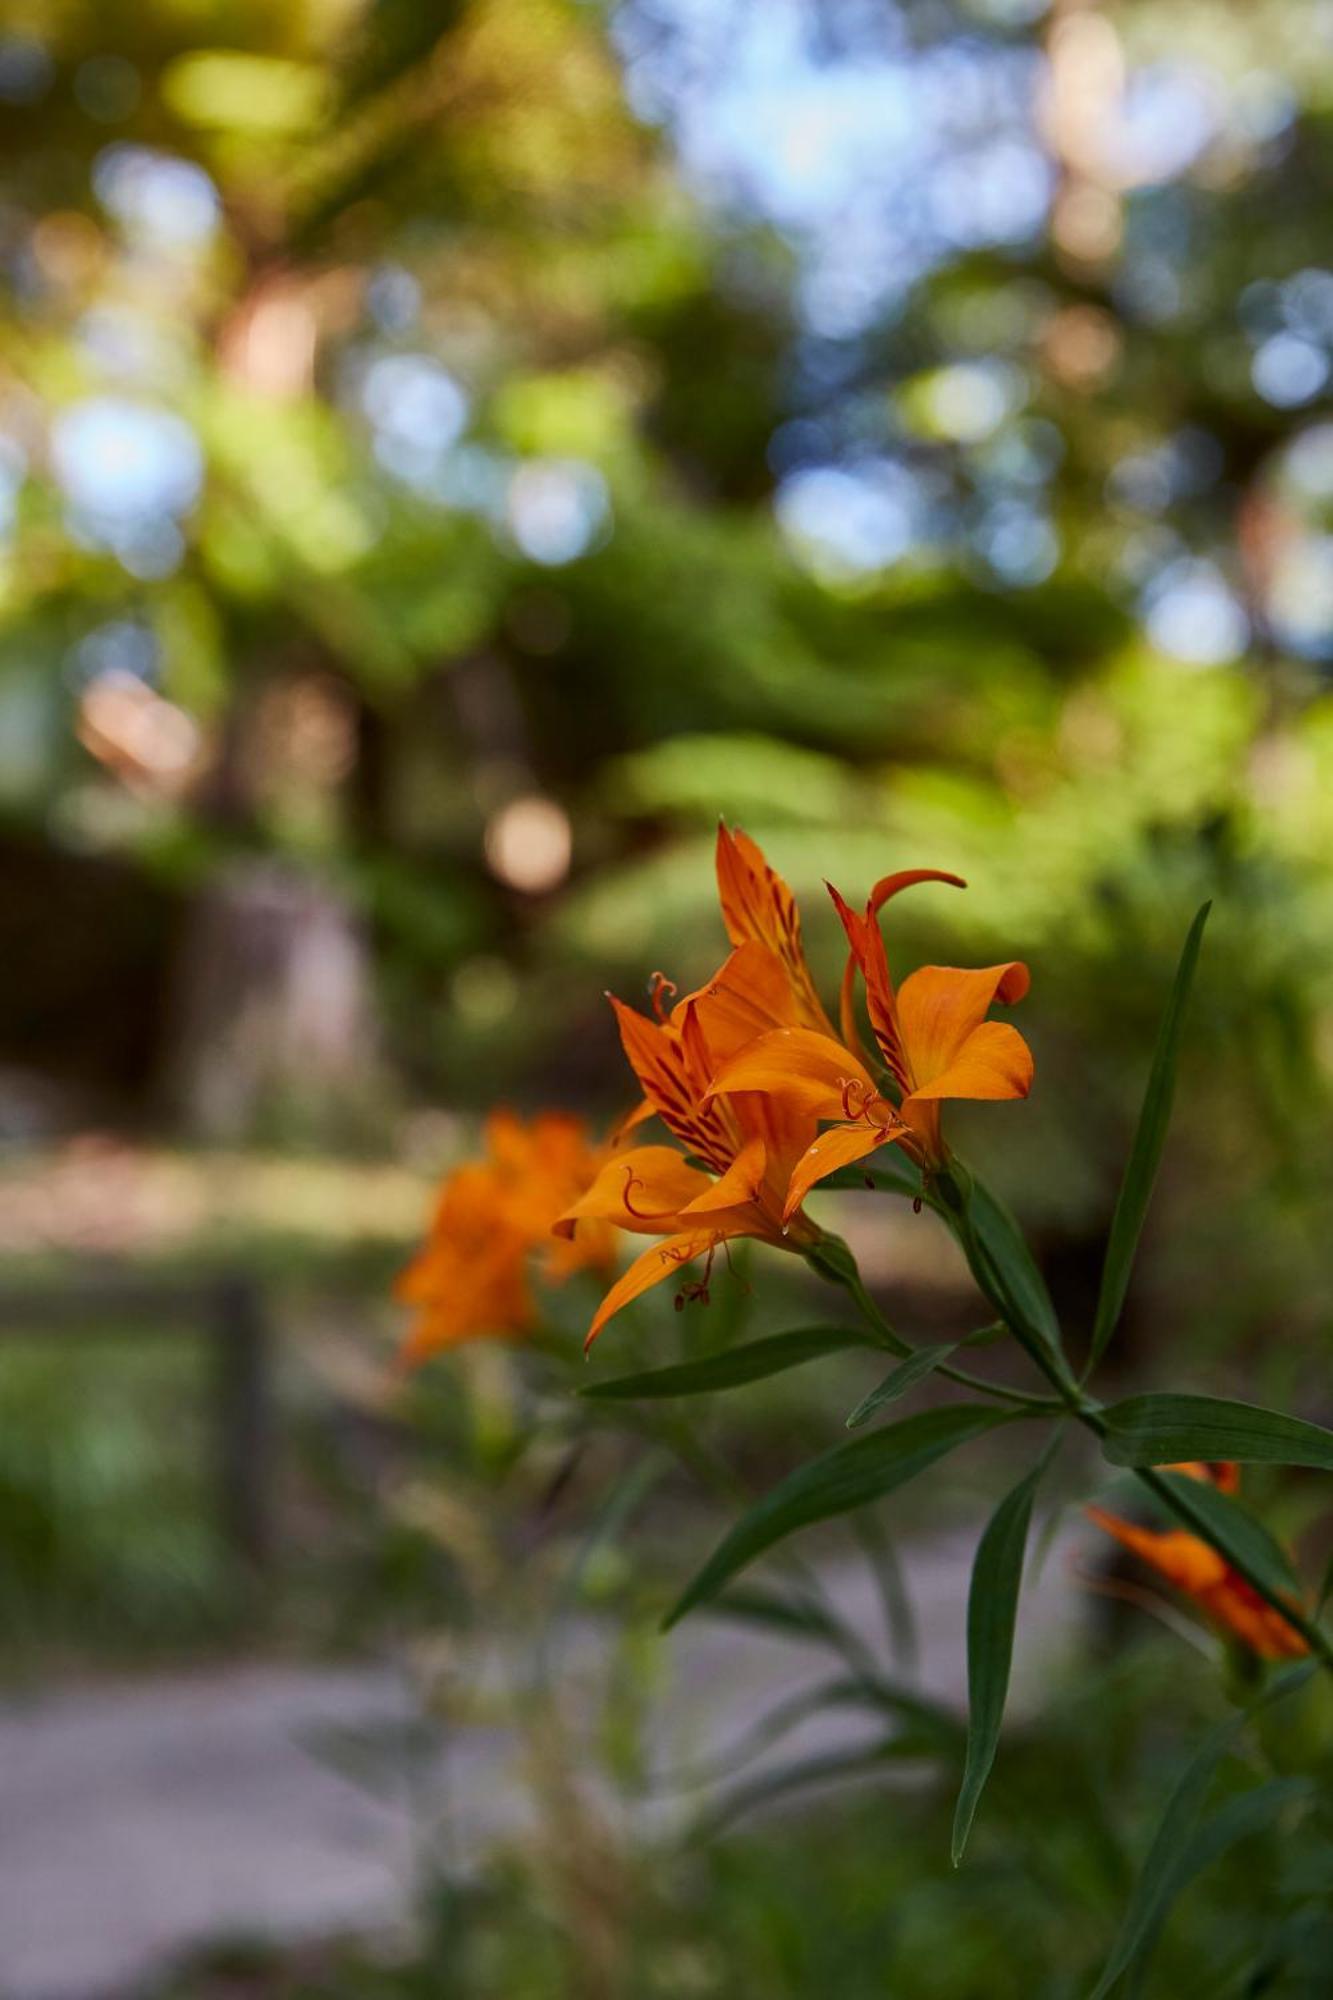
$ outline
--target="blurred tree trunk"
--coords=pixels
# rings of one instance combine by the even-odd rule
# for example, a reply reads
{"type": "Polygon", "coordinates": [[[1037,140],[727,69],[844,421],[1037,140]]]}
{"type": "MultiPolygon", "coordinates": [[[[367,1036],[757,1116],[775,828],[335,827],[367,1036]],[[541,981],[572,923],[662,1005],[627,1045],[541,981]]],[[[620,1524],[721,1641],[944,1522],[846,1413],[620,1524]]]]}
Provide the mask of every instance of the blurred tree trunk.
{"type": "Polygon", "coordinates": [[[375,1026],[368,945],[352,914],[328,885],[272,860],[244,862],[206,886],[186,927],[178,969],[177,1000],[167,1059],[167,1087],[172,1111],[189,1136],[228,1144],[261,1137],[332,1145],[367,1136],[384,1104],[384,1081],[375,1026]]]}

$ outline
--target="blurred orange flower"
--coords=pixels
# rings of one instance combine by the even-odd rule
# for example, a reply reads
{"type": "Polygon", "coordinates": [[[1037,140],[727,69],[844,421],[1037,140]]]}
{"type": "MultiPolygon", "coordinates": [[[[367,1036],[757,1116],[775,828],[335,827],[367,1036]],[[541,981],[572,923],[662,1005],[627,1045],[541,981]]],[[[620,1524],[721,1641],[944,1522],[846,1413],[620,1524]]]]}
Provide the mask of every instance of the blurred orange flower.
{"type": "Polygon", "coordinates": [[[948,1157],[940,1132],[940,1103],[949,1099],[1014,1099],[1028,1095],[1034,1066],[1027,1045],[1013,1027],[986,1019],[992,1003],[1019,1001],[1029,988],[1028,969],[1018,961],[974,970],[925,965],[893,989],[878,913],[895,894],[921,881],[938,881],[963,886],[958,877],[927,869],[890,875],[876,885],[861,915],[830,889],[851,948],[841,996],[842,1039],[813,1025],[785,1026],[758,1037],[718,1072],[713,1088],[720,1091],[760,1091],[785,1100],[832,1129],[818,1135],[796,1166],[785,1206],[792,1214],[817,1181],[888,1143],[898,1143],[927,1170],[948,1157]],[[869,1017],[884,1075],[878,1082],[857,1030],[852,1003],[857,970],[864,980],[869,1017]]]}
{"type": "Polygon", "coordinates": [[[652,1020],[612,998],[625,1051],[644,1094],[631,1123],[656,1114],[690,1157],[662,1144],[637,1147],[610,1155],[589,1190],[568,1208],[556,1227],[562,1232],[592,1220],[665,1239],[639,1257],[606,1294],[589,1330],[589,1344],[620,1308],[700,1256],[708,1260],[702,1279],[682,1288],[679,1298],[706,1297],[712,1261],[719,1246],[740,1236],[799,1251],[816,1241],[820,1233],[805,1218],[786,1214],[786,1195],[793,1168],[815,1137],[816,1124],[800,1105],[772,1095],[710,1089],[714,1075],[756,1037],[776,1029],[829,1030],[804,954],[799,917],[791,891],[747,836],[720,828],[716,872],[724,922],[734,950],[713,980],[666,1011],[664,997],[675,990],[658,978],[652,1020]]]}
{"type": "MultiPolygon", "coordinates": [[[[1303,1636],[1253,1589],[1209,1544],[1185,1530],[1155,1531],[1137,1526],[1095,1505],[1086,1510],[1091,1520],[1145,1562],[1170,1585],[1192,1600],[1216,1629],[1268,1660],[1303,1656],[1310,1650],[1303,1636]]],[[[1230,1494],[1239,1490],[1239,1468],[1231,1462],[1188,1462],[1162,1468],[1214,1484],[1230,1494]]]]}
{"type": "Polygon", "coordinates": [[[411,1366],[437,1351],[477,1337],[516,1337],[537,1323],[537,1305],[530,1285],[533,1254],[540,1251],[537,1267],[547,1282],[558,1283],[584,1267],[608,1273],[614,1261],[614,1236],[608,1225],[592,1220],[558,1238],[550,1233],[557,1218],[596,1175],[608,1149],[591,1141],[581,1118],[560,1113],[542,1113],[528,1122],[500,1109],[486,1121],[484,1157],[459,1166],[444,1179],[425,1246],[397,1280],[395,1296],[414,1309],[414,1322],[400,1358],[411,1366]]]}
{"type": "Polygon", "coordinates": [[[1238,1463],[1223,1461],[1190,1461],[1163,1466],[1161,1470],[1190,1477],[1202,1482],[1211,1483],[1227,1494],[1236,1494],[1240,1487],[1240,1471],[1238,1463]]]}

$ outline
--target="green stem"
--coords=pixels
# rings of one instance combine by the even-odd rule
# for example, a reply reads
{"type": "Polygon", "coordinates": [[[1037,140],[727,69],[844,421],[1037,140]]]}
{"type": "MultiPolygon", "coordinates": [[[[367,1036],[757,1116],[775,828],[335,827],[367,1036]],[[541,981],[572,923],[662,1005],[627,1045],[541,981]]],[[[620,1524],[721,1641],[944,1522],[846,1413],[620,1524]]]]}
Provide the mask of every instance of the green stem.
{"type": "MultiPolygon", "coordinates": [[[[1051,1413],[1064,1407],[1061,1399],[1033,1395],[994,1382],[951,1364],[942,1364],[932,1372],[961,1386],[1031,1412],[1051,1413]]],[[[878,1341],[889,1351],[903,1358],[915,1351],[890,1325],[868,1292],[858,1271],[853,1268],[850,1273],[838,1275],[834,1281],[842,1283],[849,1292],[878,1341]]]]}
{"type": "MultiPolygon", "coordinates": [[[[1101,1405],[1086,1395],[1060,1356],[1049,1353],[1042,1343],[1024,1338],[1022,1330],[1014,1325],[1015,1308],[976,1235],[965,1202],[958,1209],[939,1209],[958,1235],[983,1293],[1018,1337],[1026,1353],[1055,1389],[1057,1397],[1032,1397],[944,1364],[935,1372],[963,1386],[1043,1415],[1066,1410],[1099,1439],[1107,1431],[1101,1405]]],[[[1149,1468],[1136,1468],[1136,1476],[1163,1506],[1203,1540],[1304,1639],[1312,1654],[1328,1672],[1333,1673],[1333,1642],[1323,1630],[1243,1562],[1217,1544],[1207,1522],[1191,1506],[1187,1497],[1149,1468]]],[[[865,1287],[851,1253],[839,1239],[825,1239],[837,1249],[809,1259],[824,1275],[846,1287],[881,1344],[901,1356],[913,1351],[885,1320],[865,1287]]]]}

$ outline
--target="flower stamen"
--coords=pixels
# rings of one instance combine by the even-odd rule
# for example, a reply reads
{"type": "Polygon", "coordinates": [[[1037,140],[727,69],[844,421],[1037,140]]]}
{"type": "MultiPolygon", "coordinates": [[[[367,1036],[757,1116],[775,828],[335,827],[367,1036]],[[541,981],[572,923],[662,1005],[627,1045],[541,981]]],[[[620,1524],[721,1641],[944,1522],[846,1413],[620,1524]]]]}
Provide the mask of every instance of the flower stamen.
{"type": "Polygon", "coordinates": [[[678,992],[678,986],[660,971],[656,971],[650,976],[649,987],[650,1000],[656,1020],[663,1024],[667,1018],[666,1000],[675,998],[678,992]]]}

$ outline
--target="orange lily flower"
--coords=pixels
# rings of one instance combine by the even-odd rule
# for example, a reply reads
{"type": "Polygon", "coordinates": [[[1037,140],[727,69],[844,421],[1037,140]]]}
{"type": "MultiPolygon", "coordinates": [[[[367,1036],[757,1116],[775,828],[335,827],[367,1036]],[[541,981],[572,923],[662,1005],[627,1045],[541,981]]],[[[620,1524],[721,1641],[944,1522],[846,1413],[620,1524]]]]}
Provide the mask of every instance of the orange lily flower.
{"type": "Polygon", "coordinates": [[[711,1263],[720,1245],[747,1236],[790,1250],[803,1250],[821,1233],[785,1203],[792,1171],[815,1137],[816,1123],[800,1106],[764,1093],[714,1091],[714,1075],[756,1037],[778,1028],[830,1030],[806,962],[794,897],[752,840],[722,827],[716,857],[724,924],[735,948],[715,978],[665,1012],[663,996],[674,989],[658,978],[652,1020],[612,998],[625,1052],[643,1090],[643,1102],[630,1122],[655,1114],[691,1157],[662,1144],[628,1149],[608,1158],[593,1183],[555,1225],[561,1233],[591,1219],[665,1239],[636,1259],[603,1299],[587,1336],[589,1344],[620,1308],[699,1257],[708,1259],[702,1279],[684,1287],[677,1299],[706,1298],[711,1263]]]}
{"type": "MultiPolygon", "coordinates": [[[[1140,1527],[1096,1506],[1085,1509],[1090,1519],[1153,1569],[1170,1585],[1192,1600],[1217,1630],[1243,1644],[1260,1657],[1271,1660],[1300,1657],[1310,1650],[1303,1636],[1207,1543],[1186,1530],[1155,1531],[1140,1527]]],[[[1229,1494],[1239,1490],[1239,1468],[1232,1462],[1188,1462],[1162,1468],[1214,1484],[1229,1494]]]]}
{"type": "Polygon", "coordinates": [[[851,948],[842,993],[842,1038],[812,1027],[784,1027],[760,1036],[720,1070],[713,1087],[721,1092],[758,1091],[781,1097],[832,1128],[818,1135],[797,1165],[788,1194],[787,1213],[794,1212],[817,1181],[889,1143],[898,1143],[928,1171],[948,1159],[940,1128],[940,1103],[952,1099],[1013,1099],[1027,1096],[1034,1071],[1030,1051],[1016,1029],[986,1018],[992,1003],[1021,1000],[1030,985],[1026,966],[1017,961],[976,970],[924,965],[894,989],[877,913],[901,889],[926,880],[963,886],[958,877],[927,869],[891,874],[875,886],[862,916],[830,889],[851,948]],[[855,1025],[852,1003],[856,971],[865,982],[869,1019],[888,1082],[877,1083],[855,1025]]]}
{"type": "Polygon", "coordinates": [[[399,1357],[405,1365],[414,1365],[436,1351],[476,1337],[518,1337],[537,1324],[538,1311],[529,1280],[534,1251],[541,1251],[538,1268],[548,1283],[559,1283],[584,1267],[609,1273],[614,1257],[614,1238],[608,1226],[594,1221],[558,1240],[550,1235],[554,1221],[598,1171],[607,1149],[590,1141],[582,1119],[561,1113],[542,1113],[527,1123],[502,1109],[487,1119],[484,1157],[459,1166],[443,1180],[426,1244],[396,1282],[395,1296],[415,1310],[414,1325],[399,1357]]]}

